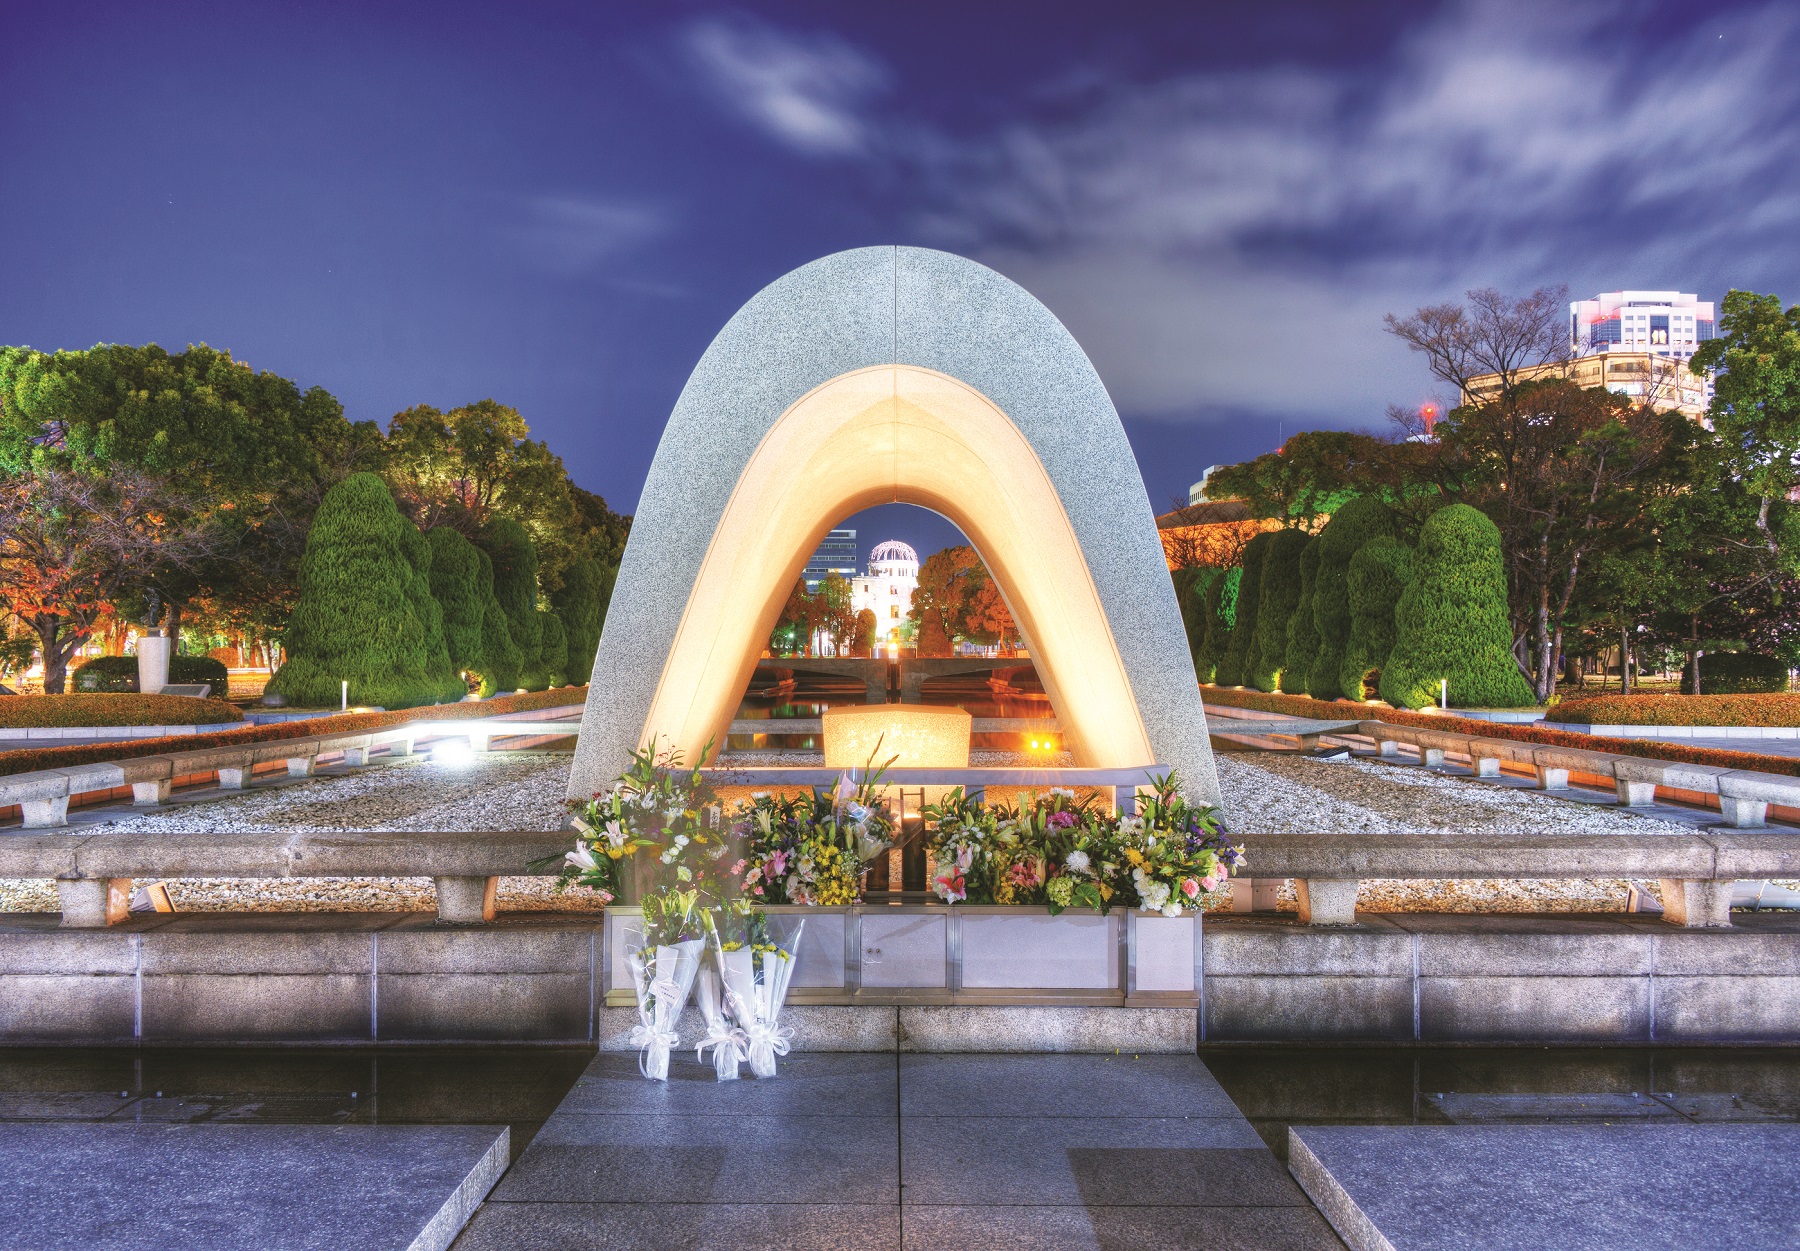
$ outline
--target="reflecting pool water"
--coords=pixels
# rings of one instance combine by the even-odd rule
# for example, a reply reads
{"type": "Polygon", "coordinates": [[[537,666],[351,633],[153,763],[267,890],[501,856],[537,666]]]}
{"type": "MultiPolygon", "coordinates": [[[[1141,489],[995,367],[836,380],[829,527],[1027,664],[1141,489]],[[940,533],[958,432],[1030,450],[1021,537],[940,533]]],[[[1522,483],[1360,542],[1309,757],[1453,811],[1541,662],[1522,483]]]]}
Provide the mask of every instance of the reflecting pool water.
{"type": "Polygon", "coordinates": [[[308,1124],[509,1124],[515,1159],[594,1056],[590,1048],[425,1048],[401,1051],[354,1048],[73,1048],[0,1048],[0,1121],[210,1122],[308,1124]]]}
{"type": "Polygon", "coordinates": [[[1391,1047],[1287,1048],[1202,1047],[1202,1059],[1272,1149],[1285,1159],[1288,1125],[1373,1124],[1501,1124],[1750,1121],[1800,1121],[1800,1048],[1413,1048],[1391,1047]]]}
{"type": "MultiPolygon", "coordinates": [[[[741,720],[767,720],[772,723],[769,733],[730,736],[726,745],[728,750],[820,750],[822,746],[817,735],[805,733],[781,733],[774,724],[787,719],[816,719],[829,707],[865,704],[866,692],[862,682],[846,682],[800,675],[794,684],[780,687],[752,686],[741,702],[736,717],[741,720]]],[[[984,675],[931,680],[924,686],[922,703],[963,708],[976,718],[1042,718],[1054,715],[1048,699],[1034,675],[1028,670],[1013,679],[1010,690],[995,691],[984,675]]],[[[975,734],[972,747],[1002,750],[1026,750],[1024,734],[975,734]]]]}

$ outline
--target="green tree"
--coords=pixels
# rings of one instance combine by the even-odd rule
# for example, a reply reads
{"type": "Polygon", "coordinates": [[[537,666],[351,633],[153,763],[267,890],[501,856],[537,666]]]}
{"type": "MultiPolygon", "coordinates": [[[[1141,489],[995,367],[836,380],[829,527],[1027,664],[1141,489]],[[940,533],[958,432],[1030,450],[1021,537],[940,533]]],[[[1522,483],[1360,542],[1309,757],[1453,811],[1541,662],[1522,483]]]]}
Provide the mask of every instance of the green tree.
{"type": "Polygon", "coordinates": [[[855,628],[851,648],[851,654],[856,657],[867,658],[872,656],[877,624],[875,613],[870,609],[865,608],[856,613],[855,628]]]}
{"type": "Polygon", "coordinates": [[[521,650],[513,639],[508,618],[496,595],[493,563],[487,552],[476,546],[477,566],[477,596],[482,606],[482,637],[483,661],[479,669],[482,679],[479,692],[482,698],[518,691],[524,660],[521,650]]]}
{"type": "Polygon", "coordinates": [[[1500,532],[1485,514],[1469,505],[1454,504],[1433,514],[1423,527],[1412,578],[1395,609],[1396,641],[1380,680],[1381,696],[1396,706],[1416,708],[1436,702],[1440,680],[1447,680],[1450,701],[1462,707],[1520,707],[1536,703],[1535,695],[1513,660],[1500,532]]]}
{"type": "Polygon", "coordinates": [[[1305,431],[1288,438],[1281,448],[1244,463],[1217,468],[1207,477],[1210,498],[1243,500],[1254,517],[1268,517],[1309,527],[1321,516],[1333,515],[1346,501],[1400,475],[1408,462],[1417,459],[1417,448],[1363,432],[1305,431]]]}
{"type": "Polygon", "coordinates": [[[1718,338],[1701,345],[1690,361],[1693,371],[1720,370],[1709,415],[1728,458],[1727,468],[1757,500],[1756,534],[1769,565],[1800,574],[1800,512],[1789,503],[1800,496],[1800,304],[1783,311],[1778,296],[1731,290],[1723,299],[1718,338]]]}
{"type": "Polygon", "coordinates": [[[1258,653],[1257,622],[1265,557],[1278,531],[1265,531],[1254,536],[1245,546],[1236,604],[1235,622],[1225,654],[1219,665],[1216,680],[1221,687],[1249,685],[1258,653]]]}
{"type": "Polygon", "coordinates": [[[1196,659],[1196,671],[1200,683],[1211,683],[1215,681],[1229,646],[1236,618],[1237,595],[1243,571],[1240,566],[1221,571],[1221,576],[1213,580],[1206,593],[1204,614],[1205,632],[1201,650],[1196,659]]]}
{"type": "Polygon", "coordinates": [[[982,567],[978,556],[971,546],[959,545],[930,554],[920,567],[917,587],[913,591],[909,616],[920,623],[921,656],[928,638],[935,647],[937,635],[943,635],[947,654],[948,640],[963,633],[966,601],[974,571],[982,567]]]}
{"type": "Polygon", "coordinates": [[[810,647],[811,627],[814,612],[811,594],[802,577],[797,579],[778,616],[770,641],[771,654],[806,655],[810,647]]]}
{"type": "Polygon", "coordinates": [[[411,572],[406,584],[408,598],[421,629],[420,640],[429,679],[434,683],[434,702],[454,702],[468,695],[467,686],[450,659],[443,622],[443,609],[430,590],[430,574],[434,553],[433,545],[409,522],[403,518],[399,533],[401,549],[411,572]]]}
{"type": "Polygon", "coordinates": [[[571,684],[582,685],[588,683],[616,573],[616,567],[602,564],[595,557],[582,557],[569,566],[565,573],[562,588],[551,598],[563,624],[567,646],[566,674],[571,684]]]}
{"type": "Polygon", "coordinates": [[[853,589],[851,583],[839,573],[832,571],[821,580],[813,598],[816,614],[815,628],[831,638],[833,651],[839,655],[849,654],[855,632],[856,612],[853,606],[853,589]]]}
{"type": "Polygon", "coordinates": [[[407,524],[380,478],[359,472],[328,492],[310,533],[300,567],[300,599],[284,637],[288,659],[268,684],[267,692],[300,706],[336,706],[342,681],[348,681],[350,701],[397,709],[437,701],[447,687],[448,669],[437,670],[428,642],[428,628],[416,611],[414,581],[419,575],[408,555],[407,524]]]}
{"type": "Polygon", "coordinates": [[[479,591],[479,554],[473,544],[452,528],[440,526],[428,531],[424,537],[432,549],[429,577],[430,592],[443,614],[443,629],[449,661],[457,672],[479,674],[484,668],[483,626],[484,604],[479,591]]]}
{"type": "Polygon", "coordinates": [[[508,517],[492,517],[475,542],[488,554],[492,564],[493,594],[504,614],[509,634],[520,655],[520,681],[526,680],[527,676],[540,677],[542,629],[537,602],[538,594],[536,554],[528,534],[522,525],[508,517]]]}
{"type": "Polygon", "coordinates": [[[1345,645],[1337,652],[1340,669],[1333,677],[1333,686],[1345,697],[1362,701],[1379,689],[1380,675],[1384,672],[1396,638],[1395,609],[1412,578],[1414,550],[1390,535],[1377,535],[1367,540],[1353,555],[1344,576],[1350,619],[1345,645]]]}
{"type": "Polygon", "coordinates": [[[530,690],[542,690],[564,685],[567,681],[568,653],[567,637],[561,619],[553,612],[539,609],[536,614],[540,630],[540,647],[536,667],[521,678],[521,685],[530,690]]]}
{"type": "Polygon", "coordinates": [[[1288,623],[1286,652],[1281,681],[1282,692],[1308,694],[1311,666],[1317,655],[1320,640],[1315,621],[1314,602],[1319,556],[1320,540],[1316,536],[1307,543],[1300,556],[1300,594],[1288,623]]]}
{"type": "Polygon", "coordinates": [[[1395,535],[1397,524],[1393,512],[1380,500],[1372,496],[1360,496],[1344,503],[1319,533],[1318,567],[1314,582],[1313,613],[1319,644],[1307,676],[1308,692],[1315,698],[1327,700],[1341,697],[1360,698],[1359,687],[1339,683],[1352,630],[1352,612],[1347,578],[1349,565],[1356,552],[1372,538],[1395,535]]]}
{"type": "Polygon", "coordinates": [[[1198,675],[1204,651],[1207,628],[1208,596],[1211,586],[1224,574],[1223,570],[1205,566],[1190,566],[1171,571],[1171,577],[1189,648],[1198,675]]]}
{"type": "Polygon", "coordinates": [[[1301,555],[1311,540],[1303,530],[1285,529],[1273,533],[1264,555],[1262,573],[1258,586],[1257,631],[1247,678],[1248,684],[1269,692],[1277,691],[1286,656],[1288,625],[1301,597],[1301,555]]]}

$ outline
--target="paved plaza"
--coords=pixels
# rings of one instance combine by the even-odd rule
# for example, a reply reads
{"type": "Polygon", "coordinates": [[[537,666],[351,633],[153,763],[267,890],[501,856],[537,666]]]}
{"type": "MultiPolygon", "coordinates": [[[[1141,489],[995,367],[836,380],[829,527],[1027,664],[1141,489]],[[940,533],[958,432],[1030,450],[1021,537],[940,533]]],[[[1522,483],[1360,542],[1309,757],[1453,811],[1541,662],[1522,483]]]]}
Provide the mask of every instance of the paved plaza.
{"type": "Polygon", "coordinates": [[[677,1055],[667,1085],[644,1081],[631,1054],[597,1057],[455,1243],[456,1251],[570,1248],[942,1248],[1027,1249],[1163,1247],[1312,1251],[1342,1244],[1198,1058],[1187,1056],[1014,1056],[815,1053],[788,1057],[777,1080],[716,1083],[710,1066],[677,1055]]]}

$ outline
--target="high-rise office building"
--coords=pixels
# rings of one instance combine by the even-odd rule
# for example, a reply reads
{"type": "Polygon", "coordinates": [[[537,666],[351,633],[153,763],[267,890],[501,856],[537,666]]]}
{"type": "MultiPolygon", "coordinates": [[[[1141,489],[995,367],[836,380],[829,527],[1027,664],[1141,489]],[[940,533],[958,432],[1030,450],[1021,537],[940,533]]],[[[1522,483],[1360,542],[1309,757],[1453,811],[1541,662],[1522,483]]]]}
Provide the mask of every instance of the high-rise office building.
{"type": "Polygon", "coordinates": [[[805,565],[803,576],[809,591],[816,591],[819,583],[830,573],[835,572],[849,580],[857,574],[858,553],[857,530],[849,528],[831,530],[805,565]]]}

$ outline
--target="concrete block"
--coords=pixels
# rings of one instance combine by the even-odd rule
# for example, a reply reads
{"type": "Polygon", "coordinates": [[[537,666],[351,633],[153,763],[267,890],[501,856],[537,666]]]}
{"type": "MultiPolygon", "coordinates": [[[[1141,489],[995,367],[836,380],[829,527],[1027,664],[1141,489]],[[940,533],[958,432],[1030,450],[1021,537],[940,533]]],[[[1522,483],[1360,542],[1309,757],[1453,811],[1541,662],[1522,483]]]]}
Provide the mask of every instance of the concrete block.
{"type": "Polygon", "coordinates": [[[132,878],[86,878],[82,879],[57,879],[57,886],[63,926],[74,928],[101,928],[124,921],[129,915],[132,878]]]}
{"type": "Polygon", "coordinates": [[[1652,935],[1655,948],[1655,969],[1658,976],[1774,977],[1800,975],[1800,916],[1790,913],[1739,914],[1737,922],[1726,928],[1677,929],[1658,925],[1652,935]]]}
{"type": "Polygon", "coordinates": [[[1287,921],[1247,922],[1226,921],[1209,915],[1202,926],[1203,968],[1208,977],[1225,976],[1306,974],[1324,976],[1412,976],[1411,937],[1383,918],[1365,915],[1365,923],[1355,929],[1313,928],[1287,921]]]}
{"type": "Polygon", "coordinates": [[[343,754],[343,763],[350,767],[361,767],[367,765],[370,749],[366,747],[345,747],[343,754]]]}
{"type": "Polygon", "coordinates": [[[370,976],[366,970],[358,974],[261,974],[240,976],[199,974],[144,975],[142,982],[142,1035],[144,1042],[226,1042],[265,1041],[364,1042],[372,1040],[370,976]]]}
{"type": "Polygon", "coordinates": [[[901,1006],[898,1018],[898,1046],[902,1052],[1024,1052],[1193,1054],[1197,1041],[1197,1014],[1194,1008],[955,1006],[901,1006]]]}
{"type": "Polygon", "coordinates": [[[1378,743],[1380,757],[1398,757],[1400,753],[1400,743],[1389,739],[1383,739],[1378,743]]]}
{"type": "Polygon", "coordinates": [[[380,974],[377,986],[377,1032],[381,1041],[548,1041],[585,1042],[591,1037],[593,981],[584,965],[565,972],[505,973],[380,974]]]}
{"type": "Polygon", "coordinates": [[[1732,796],[1721,794],[1719,798],[1721,814],[1726,824],[1735,828],[1759,828],[1765,826],[1768,806],[1767,801],[1732,796]]]}
{"type": "Polygon", "coordinates": [[[1654,805],[1656,798],[1656,783],[1652,781],[1638,781],[1622,777],[1615,779],[1619,805],[1630,807],[1648,807],[1654,805]]]}
{"type": "Polygon", "coordinates": [[[1584,976],[1508,977],[1477,976],[1473,977],[1421,977],[1419,984],[1419,1037],[1424,1042],[1640,1042],[1649,1040],[1649,978],[1641,977],[1584,976]]]}
{"type": "Polygon", "coordinates": [[[1509,917],[1480,918],[1497,923],[1472,934],[1462,927],[1410,926],[1410,916],[1400,923],[1419,932],[1418,968],[1422,977],[1586,976],[1601,971],[1613,976],[1648,976],[1654,967],[1655,930],[1620,927],[1603,921],[1586,922],[1580,917],[1546,919],[1539,925],[1530,924],[1536,917],[1508,924],[1509,917]]]}
{"type": "Polygon", "coordinates": [[[599,959],[598,924],[577,922],[538,926],[512,925],[464,929],[447,929],[409,919],[394,929],[381,932],[376,953],[378,974],[527,974],[548,971],[581,971],[585,977],[591,958],[599,959]]]}
{"type": "Polygon", "coordinates": [[[5,927],[0,929],[0,975],[61,975],[98,978],[134,976],[139,963],[132,928],[59,929],[52,917],[38,914],[31,919],[50,923],[24,926],[18,914],[11,914],[5,927]]]}
{"type": "Polygon", "coordinates": [[[132,782],[133,802],[135,806],[156,806],[168,801],[172,784],[167,778],[158,780],[132,782]]]}
{"type": "Polygon", "coordinates": [[[1444,766],[1446,754],[1444,749],[1435,747],[1425,747],[1423,751],[1423,762],[1427,768],[1438,768],[1444,766]]]}
{"type": "Polygon", "coordinates": [[[68,795],[24,800],[20,802],[23,827],[28,829],[61,827],[67,825],[68,795]]]}
{"type": "Polygon", "coordinates": [[[183,917],[144,936],[141,961],[146,976],[238,977],[248,981],[260,977],[300,979],[344,975],[369,976],[373,966],[371,934],[366,930],[349,930],[330,923],[339,919],[327,914],[262,914],[249,914],[262,924],[252,927],[250,918],[218,914],[210,927],[195,924],[202,918],[183,917]]]}
{"type": "Polygon", "coordinates": [[[315,772],[315,758],[311,755],[300,757],[290,757],[286,759],[286,766],[288,777],[312,777],[315,772]]]}
{"type": "Polygon", "coordinates": [[[1298,878],[1296,884],[1300,920],[1304,923],[1315,925],[1354,925],[1356,920],[1355,909],[1359,885],[1358,879],[1314,879],[1298,878]]]}
{"type": "Polygon", "coordinates": [[[1689,927],[1731,927],[1730,907],[1734,881],[1686,881],[1662,879],[1660,883],[1665,920],[1673,924],[1689,927]]]}
{"type": "Polygon", "coordinates": [[[217,771],[218,785],[221,789],[230,790],[243,790],[250,774],[249,767],[220,767],[217,771]]]}
{"type": "Polygon", "coordinates": [[[1501,775],[1501,761],[1498,757],[1490,756],[1480,756],[1474,758],[1477,776],[1486,778],[1497,777],[1501,775]]]}
{"type": "Polygon", "coordinates": [[[1732,770],[1721,775],[1717,781],[1720,796],[1748,800],[1755,800],[1792,807],[1800,807],[1800,778],[1743,770],[1732,770]]]}
{"type": "Polygon", "coordinates": [[[1215,976],[1210,973],[1205,977],[1203,1038],[1207,1041],[1409,1041],[1413,1036],[1413,995],[1411,977],[1358,977],[1297,975],[1215,976]]]}
{"type": "Polygon", "coordinates": [[[439,921],[449,924],[474,924],[493,921],[495,914],[495,905],[498,877],[437,877],[433,879],[437,897],[437,913],[439,921]]]}
{"type": "Polygon", "coordinates": [[[133,1041],[135,1031],[135,979],[129,975],[96,975],[89,973],[35,974],[8,969],[0,974],[0,1045],[63,1042],[96,1045],[133,1041]]]}
{"type": "Polygon", "coordinates": [[[1537,775],[1537,787],[1541,790],[1561,790],[1568,789],[1569,769],[1539,765],[1534,767],[1537,775]]]}
{"type": "Polygon", "coordinates": [[[1800,1033],[1800,972],[1782,976],[1664,976],[1660,972],[1656,980],[1656,1040],[1660,1042],[1791,1043],[1800,1033]]]}

